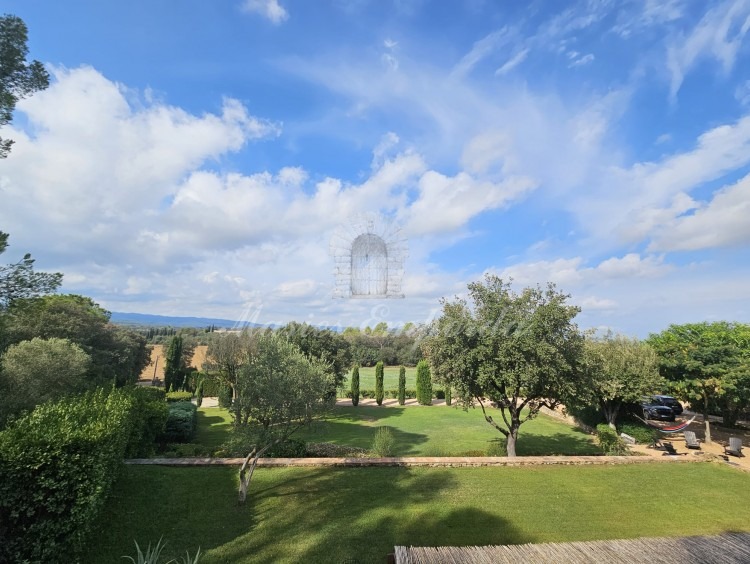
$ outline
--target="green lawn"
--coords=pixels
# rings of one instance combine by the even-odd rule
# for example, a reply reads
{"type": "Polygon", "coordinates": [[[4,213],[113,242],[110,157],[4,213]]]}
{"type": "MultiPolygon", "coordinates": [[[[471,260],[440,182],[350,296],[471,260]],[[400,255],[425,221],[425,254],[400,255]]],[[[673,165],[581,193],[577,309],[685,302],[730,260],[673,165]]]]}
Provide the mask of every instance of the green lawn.
{"type": "Polygon", "coordinates": [[[714,534],[750,530],[750,506],[747,493],[750,476],[727,467],[700,463],[620,466],[577,466],[502,468],[404,468],[380,467],[337,469],[258,469],[251,485],[247,505],[236,504],[237,468],[211,468],[127,467],[91,536],[91,550],[84,561],[97,564],[122,561],[121,555],[134,555],[134,538],[142,547],[163,537],[168,544],[164,556],[172,559],[200,547],[206,556],[202,563],[331,562],[382,562],[395,545],[478,545],[535,542],[552,542],[665,535],[670,536],[714,534]]]}
{"type": "MultiPolygon", "coordinates": [[[[359,407],[337,407],[325,421],[314,424],[312,428],[298,432],[294,437],[310,442],[329,442],[369,449],[379,426],[391,427],[396,440],[394,456],[442,456],[483,455],[502,436],[485,421],[480,409],[472,409],[466,412],[461,409],[442,406],[422,407],[359,407]]],[[[523,424],[520,431],[517,449],[518,455],[569,455],[602,454],[590,436],[554,419],[541,415],[535,419],[523,424]]],[[[200,408],[196,442],[212,449],[217,447],[227,438],[230,431],[230,419],[227,411],[219,408],[200,408]]],[[[491,410],[494,417],[500,418],[499,410],[491,410]]]]}
{"type": "MultiPolygon", "coordinates": [[[[384,390],[398,390],[398,378],[400,366],[386,366],[384,369],[384,390]]],[[[360,367],[360,389],[375,390],[375,367],[360,367]]],[[[416,367],[406,367],[406,389],[416,389],[416,367]]],[[[347,391],[351,389],[351,370],[347,375],[347,381],[345,387],[347,391]]]]}

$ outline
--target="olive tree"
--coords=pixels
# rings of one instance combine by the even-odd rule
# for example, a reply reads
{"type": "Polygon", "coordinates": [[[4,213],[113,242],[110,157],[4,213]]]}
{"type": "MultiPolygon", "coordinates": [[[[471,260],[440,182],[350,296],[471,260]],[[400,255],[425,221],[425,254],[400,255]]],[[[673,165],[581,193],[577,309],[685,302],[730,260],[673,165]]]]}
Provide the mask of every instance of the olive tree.
{"type": "Polygon", "coordinates": [[[458,298],[453,301],[442,300],[442,315],[434,321],[430,335],[422,346],[437,381],[453,387],[465,408],[478,403],[487,422],[506,437],[508,457],[515,457],[519,426],[537,415],[542,407],[554,408],[566,398],[575,395],[581,379],[580,362],[583,349],[583,338],[573,321],[580,308],[565,303],[570,296],[558,292],[552,283],[545,287],[528,287],[516,294],[510,285],[495,275],[487,275],[484,282],[469,283],[469,301],[458,298]],[[497,421],[488,410],[490,401],[499,407],[502,421],[497,421]]]}
{"type": "Polygon", "coordinates": [[[335,380],[329,365],[316,358],[306,356],[294,345],[279,335],[271,333],[261,333],[256,336],[251,350],[247,351],[247,361],[238,371],[235,418],[236,432],[248,432],[255,443],[242,468],[240,500],[244,500],[249,482],[258,459],[272,446],[287,440],[291,435],[328,411],[336,402],[329,392],[335,380]]]}
{"type": "Polygon", "coordinates": [[[584,353],[584,366],[585,380],[584,393],[578,398],[597,404],[610,427],[616,430],[616,422],[622,403],[637,402],[642,396],[657,392],[664,382],[659,374],[658,358],[654,350],[644,342],[609,332],[601,338],[590,336],[585,340],[584,353]]]}

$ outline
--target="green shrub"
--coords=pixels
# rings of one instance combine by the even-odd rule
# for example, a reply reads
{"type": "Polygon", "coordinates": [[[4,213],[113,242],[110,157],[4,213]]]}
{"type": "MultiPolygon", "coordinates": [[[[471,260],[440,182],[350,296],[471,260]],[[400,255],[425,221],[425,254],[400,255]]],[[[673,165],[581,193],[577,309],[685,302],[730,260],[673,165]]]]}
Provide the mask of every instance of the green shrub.
{"type": "MultiPolygon", "coordinates": [[[[360,389],[360,399],[376,399],[376,390],[370,389],[360,389]]],[[[388,389],[390,390],[383,390],[384,398],[394,399],[398,399],[398,390],[388,389]]],[[[412,399],[416,398],[416,389],[405,389],[404,391],[405,399],[412,399]]],[[[352,397],[351,391],[346,391],[344,395],[348,398],[352,397]]]]}
{"type": "Polygon", "coordinates": [[[169,410],[164,432],[161,438],[162,442],[169,443],[190,443],[194,437],[197,426],[197,407],[189,401],[181,401],[169,404],[169,410]]]}
{"type": "Polygon", "coordinates": [[[143,390],[146,395],[151,397],[155,400],[159,400],[164,402],[166,397],[166,392],[164,388],[152,386],[142,386],[137,389],[143,390]]]}
{"type": "Polygon", "coordinates": [[[422,360],[417,364],[417,374],[416,378],[417,394],[417,400],[420,405],[432,405],[432,385],[429,367],[426,361],[422,360]]]}
{"type": "Polygon", "coordinates": [[[180,391],[174,391],[166,394],[166,398],[167,402],[179,402],[190,401],[192,398],[192,393],[188,392],[180,391]]]}
{"type": "Polygon", "coordinates": [[[219,397],[220,391],[223,384],[217,376],[206,373],[199,373],[198,378],[203,390],[203,397],[219,397]]]}
{"type": "Polygon", "coordinates": [[[597,437],[601,448],[605,455],[616,456],[627,455],[628,451],[627,447],[615,430],[611,429],[608,424],[599,424],[596,428],[597,437]]]}
{"type": "Polygon", "coordinates": [[[226,385],[222,385],[219,391],[218,399],[218,403],[219,407],[229,409],[227,408],[231,408],[233,400],[232,389],[226,385]]]}
{"type": "Polygon", "coordinates": [[[199,381],[196,391],[196,405],[197,407],[201,407],[203,399],[203,382],[199,381]]]}
{"type": "Polygon", "coordinates": [[[360,391],[360,387],[359,366],[355,365],[352,371],[351,388],[351,393],[352,405],[357,406],[359,402],[360,391]]]}
{"type": "Polygon", "coordinates": [[[658,431],[650,427],[641,424],[637,424],[625,423],[627,424],[622,424],[619,430],[622,433],[629,435],[635,439],[637,443],[644,444],[651,444],[654,439],[658,437],[658,431]]]}
{"type": "Polygon", "coordinates": [[[436,399],[445,399],[445,391],[440,389],[436,390],[435,389],[434,395],[436,399]]]}
{"type": "Polygon", "coordinates": [[[125,453],[141,440],[133,430],[136,423],[138,401],[129,390],[99,391],[68,397],[54,403],[41,404],[32,412],[10,423],[0,434],[0,562],[45,562],[50,563],[78,561],[93,524],[120,470],[125,453]]]}
{"type": "Polygon", "coordinates": [[[294,438],[290,438],[272,446],[264,453],[263,457],[274,458],[298,458],[306,456],[307,446],[305,442],[294,438]]]}
{"type": "Polygon", "coordinates": [[[507,457],[507,440],[503,437],[504,438],[493,439],[491,443],[486,452],[486,456],[499,457],[507,457]]]}
{"type": "Polygon", "coordinates": [[[375,371],[375,375],[376,393],[375,397],[377,405],[382,405],[384,397],[384,365],[382,361],[380,361],[376,364],[375,371]]]}
{"type": "Polygon", "coordinates": [[[452,405],[452,389],[450,385],[447,385],[445,389],[445,397],[447,407],[452,405]]]}
{"type": "Polygon", "coordinates": [[[169,410],[168,405],[164,400],[163,390],[147,387],[137,387],[132,389],[132,395],[135,401],[135,414],[131,440],[126,454],[127,458],[138,458],[147,457],[154,453],[157,440],[164,433],[169,410]],[[154,394],[153,389],[162,392],[161,394],[154,394]]]}
{"type": "Polygon", "coordinates": [[[371,450],[374,456],[379,457],[390,457],[392,453],[395,442],[395,439],[390,428],[386,426],[379,427],[374,437],[371,450]]]}
{"type": "Polygon", "coordinates": [[[345,445],[340,445],[333,443],[307,443],[305,456],[309,457],[332,458],[362,458],[367,455],[367,451],[361,448],[345,445]]]}
{"type": "Polygon", "coordinates": [[[195,443],[170,443],[165,446],[164,451],[159,455],[168,458],[197,457],[207,457],[211,455],[210,449],[204,445],[195,443]]]}
{"type": "Polygon", "coordinates": [[[399,370],[399,376],[398,399],[398,403],[403,406],[405,404],[406,394],[406,370],[404,366],[401,366],[399,370]]]}

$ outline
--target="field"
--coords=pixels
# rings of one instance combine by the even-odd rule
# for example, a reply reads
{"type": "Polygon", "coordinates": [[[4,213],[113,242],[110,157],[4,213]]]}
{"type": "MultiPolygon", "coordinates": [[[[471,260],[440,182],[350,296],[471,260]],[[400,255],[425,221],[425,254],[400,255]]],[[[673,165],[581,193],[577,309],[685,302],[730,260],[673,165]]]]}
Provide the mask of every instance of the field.
{"type": "MultiPolygon", "coordinates": [[[[466,411],[443,406],[423,407],[359,407],[337,407],[325,421],[317,423],[310,429],[294,434],[295,438],[311,442],[329,442],[369,449],[379,426],[391,427],[396,440],[393,455],[398,456],[437,456],[484,455],[499,440],[500,434],[485,421],[479,408],[466,411]]],[[[558,454],[574,455],[597,454],[601,452],[588,435],[552,418],[541,415],[535,419],[523,424],[520,431],[517,449],[519,455],[543,455],[558,454]]],[[[199,413],[199,424],[196,442],[213,450],[228,438],[230,423],[228,411],[218,408],[200,408],[199,413]]],[[[493,415],[500,417],[498,410],[492,410],[493,415]]]]}
{"type": "Polygon", "coordinates": [[[126,467],[92,537],[86,563],[120,562],[123,555],[135,555],[134,539],[143,547],[162,538],[168,542],[164,557],[177,558],[200,547],[206,556],[202,563],[329,562],[382,562],[395,545],[473,545],[709,534],[750,530],[750,505],[747,494],[748,474],[708,463],[617,466],[567,466],[512,468],[438,468],[258,469],[251,485],[247,505],[236,504],[237,468],[126,467]]]}
{"type": "MultiPolygon", "coordinates": [[[[400,366],[386,366],[384,369],[384,390],[398,390],[398,378],[400,366]]],[[[360,389],[366,389],[375,390],[375,367],[360,367],[360,389]]],[[[416,367],[406,367],[406,389],[416,389],[416,367]]],[[[350,391],[351,371],[348,372],[345,389],[350,391]]]]}

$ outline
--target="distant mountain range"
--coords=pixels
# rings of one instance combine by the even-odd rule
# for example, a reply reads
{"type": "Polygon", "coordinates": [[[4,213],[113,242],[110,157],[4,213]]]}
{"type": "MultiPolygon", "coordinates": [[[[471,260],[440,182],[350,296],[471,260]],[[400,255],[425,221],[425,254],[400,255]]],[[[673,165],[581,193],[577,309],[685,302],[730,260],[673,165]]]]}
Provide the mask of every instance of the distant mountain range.
{"type": "MultiPolygon", "coordinates": [[[[200,328],[204,328],[213,325],[219,328],[232,328],[240,323],[232,320],[213,318],[191,317],[181,317],[134,313],[112,312],[110,320],[114,323],[122,325],[139,326],[183,327],[200,328]]],[[[257,324],[249,323],[248,326],[258,326],[257,324]]]]}

